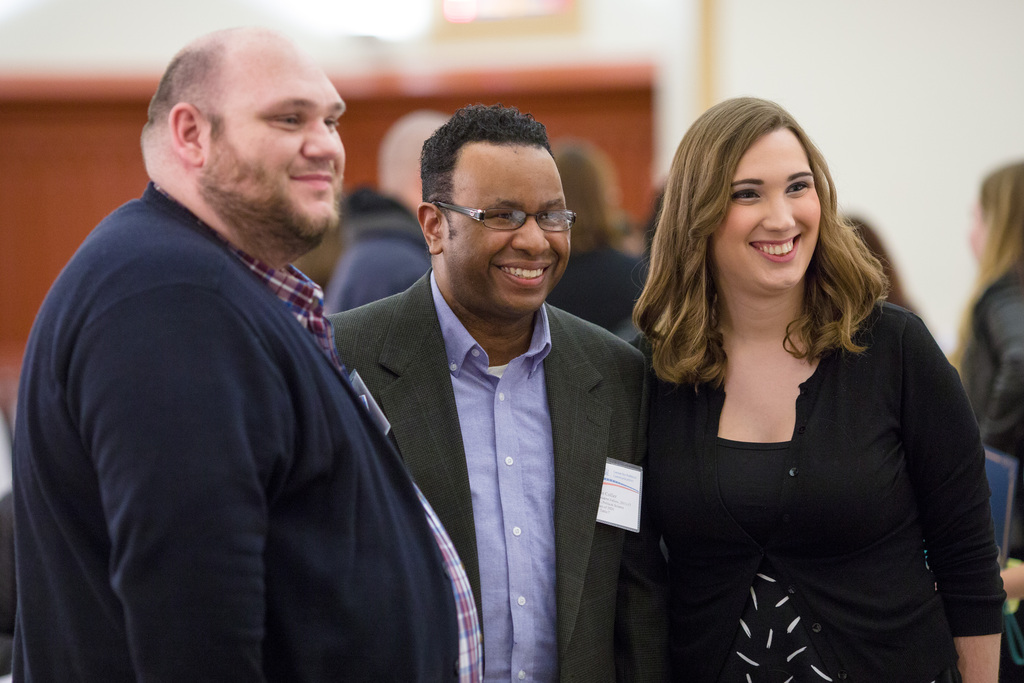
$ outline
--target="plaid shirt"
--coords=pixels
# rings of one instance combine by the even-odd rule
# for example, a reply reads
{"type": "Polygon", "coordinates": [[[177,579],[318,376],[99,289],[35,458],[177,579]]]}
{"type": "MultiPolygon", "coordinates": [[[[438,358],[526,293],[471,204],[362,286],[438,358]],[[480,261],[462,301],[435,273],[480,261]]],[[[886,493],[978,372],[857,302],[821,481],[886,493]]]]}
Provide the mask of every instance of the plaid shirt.
{"type": "MultiPolygon", "coordinates": [[[[323,315],[323,293],[320,287],[299,270],[290,265],[282,270],[275,269],[226,242],[219,234],[211,230],[289,309],[303,327],[312,333],[321,347],[337,368],[344,370],[336,352],[332,328],[323,315]]],[[[464,567],[445,529],[419,488],[413,485],[422,504],[431,530],[443,557],[446,569],[451,581],[456,605],[459,636],[459,650],[458,673],[460,683],[481,683],[483,676],[483,661],[481,632],[472,592],[464,567]]]]}
{"type": "Polygon", "coordinates": [[[229,244],[230,250],[281,300],[302,326],[313,334],[319,345],[337,368],[344,368],[335,350],[332,329],[323,314],[323,289],[295,267],[289,264],[285,269],[275,269],[229,244]]]}

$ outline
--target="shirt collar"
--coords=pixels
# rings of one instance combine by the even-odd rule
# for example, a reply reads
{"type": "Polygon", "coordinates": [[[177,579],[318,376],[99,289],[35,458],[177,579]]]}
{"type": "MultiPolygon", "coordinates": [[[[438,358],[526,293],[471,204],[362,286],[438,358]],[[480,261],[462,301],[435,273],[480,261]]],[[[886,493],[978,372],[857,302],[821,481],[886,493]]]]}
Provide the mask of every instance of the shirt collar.
{"type": "MultiPolygon", "coordinates": [[[[457,378],[465,364],[476,365],[485,373],[489,360],[486,352],[469,333],[441,294],[436,282],[434,271],[430,272],[431,291],[446,350],[446,359],[449,371],[457,378]]],[[[540,367],[551,349],[551,337],[546,308],[543,304],[534,316],[533,334],[527,351],[522,355],[526,372],[531,376],[540,367]]]]}

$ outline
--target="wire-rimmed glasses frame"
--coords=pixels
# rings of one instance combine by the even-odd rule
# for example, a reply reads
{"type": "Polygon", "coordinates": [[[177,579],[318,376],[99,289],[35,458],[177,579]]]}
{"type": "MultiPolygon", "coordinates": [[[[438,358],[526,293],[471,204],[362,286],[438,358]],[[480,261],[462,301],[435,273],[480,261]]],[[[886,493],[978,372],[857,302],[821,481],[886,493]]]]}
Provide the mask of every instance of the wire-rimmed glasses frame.
{"type": "Polygon", "coordinates": [[[436,200],[433,204],[441,208],[453,211],[467,216],[479,222],[489,229],[501,231],[513,231],[523,226],[529,217],[534,217],[542,230],[548,232],[564,232],[570,230],[576,219],[575,212],[568,210],[551,210],[534,213],[529,213],[516,209],[501,208],[477,209],[466,207],[436,200]]]}

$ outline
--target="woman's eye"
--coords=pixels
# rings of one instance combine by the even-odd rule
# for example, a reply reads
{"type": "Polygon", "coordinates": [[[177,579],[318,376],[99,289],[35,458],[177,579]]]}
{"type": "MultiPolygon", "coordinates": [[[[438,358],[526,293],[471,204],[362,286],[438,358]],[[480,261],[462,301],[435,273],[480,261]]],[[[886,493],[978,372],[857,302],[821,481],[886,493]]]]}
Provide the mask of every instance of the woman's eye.
{"type": "Polygon", "coordinates": [[[757,199],[757,194],[754,190],[748,189],[743,189],[735,192],[730,196],[734,200],[757,199]]]}

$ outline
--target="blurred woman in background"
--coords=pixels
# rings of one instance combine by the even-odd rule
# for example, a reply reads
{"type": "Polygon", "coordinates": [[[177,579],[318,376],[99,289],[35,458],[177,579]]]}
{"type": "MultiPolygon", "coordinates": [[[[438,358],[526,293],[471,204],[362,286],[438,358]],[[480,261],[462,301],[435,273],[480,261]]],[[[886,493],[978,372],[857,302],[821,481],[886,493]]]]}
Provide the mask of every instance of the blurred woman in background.
{"type": "Polygon", "coordinates": [[[625,253],[618,248],[626,232],[626,219],[619,203],[619,190],[614,168],[606,155],[596,146],[581,140],[564,140],[554,145],[553,154],[561,179],[566,205],[578,215],[571,234],[571,254],[568,265],[561,279],[547,299],[548,303],[598,325],[629,341],[637,335],[631,319],[632,310],[642,288],[644,276],[640,258],[625,253]]]}
{"type": "MultiPolygon", "coordinates": [[[[962,319],[958,344],[953,356],[977,417],[983,442],[991,447],[1017,457],[1019,465],[1024,457],[1024,161],[1001,167],[987,175],[982,182],[969,237],[970,246],[978,264],[975,288],[962,319]]],[[[1009,557],[1020,559],[1024,556],[1021,527],[1021,505],[1024,500],[1024,482],[1018,474],[1008,549],[1004,549],[1009,557]]],[[[1024,598],[1024,565],[1003,569],[1002,575],[1007,596],[1012,599],[1024,598]]],[[[1011,659],[1011,644],[1004,638],[1000,679],[1004,683],[1024,681],[1024,669],[1011,659]]],[[[1022,613],[1019,608],[1015,615],[1008,615],[1007,633],[1014,644],[1018,642],[1022,613]]]]}
{"type": "Polygon", "coordinates": [[[979,265],[975,290],[962,319],[959,341],[953,360],[959,369],[979,423],[982,439],[985,444],[1024,459],[1024,161],[1000,168],[988,175],[982,183],[969,242],[979,265]]]}
{"type": "Polygon", "coordinates": [[[903,285],[902,279],[894,266],[892,257],[882,240],[879,232],[864,219],[858,216],[848,215],[845,220],[851,224],[872,253],[880,262],[889,285],[886,300],[905,309],[916,312],[915,307],[910,300],[903,285]]]}

